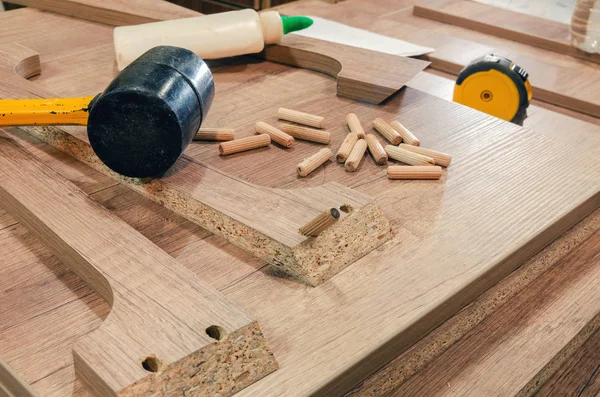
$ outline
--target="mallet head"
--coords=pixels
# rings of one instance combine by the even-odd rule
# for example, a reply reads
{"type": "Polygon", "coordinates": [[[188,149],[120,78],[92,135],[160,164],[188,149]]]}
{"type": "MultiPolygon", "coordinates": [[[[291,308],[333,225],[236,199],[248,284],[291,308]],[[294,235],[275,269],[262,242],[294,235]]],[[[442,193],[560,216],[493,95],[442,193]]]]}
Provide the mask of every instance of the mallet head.
{"type": "Polygon", "coordinates": [[[169,169],[182,154],[198,130],[210,107],[214,96],[214,82],[212,74],[204,61],[192,52],[183,48],[167,46],[159,46],[148,51],[133,62],[118,75],[103,92],[91,102],[87,128],[90,144],[97,155],[109,168],[123,175],[131,177],[149,177],[161,175],[169,169]]]}

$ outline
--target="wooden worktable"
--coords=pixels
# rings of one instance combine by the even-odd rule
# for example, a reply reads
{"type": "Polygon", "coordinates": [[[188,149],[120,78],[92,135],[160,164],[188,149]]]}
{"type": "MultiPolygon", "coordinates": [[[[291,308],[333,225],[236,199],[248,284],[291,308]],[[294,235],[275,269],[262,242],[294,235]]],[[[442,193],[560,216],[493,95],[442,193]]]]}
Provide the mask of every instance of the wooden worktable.
{"type": "MultiPolygon", "coordinates": [[[[110,311],[108,305],[52,255],[21,226],[0,209],[0,248],[3,254],[0,283],[1,299],[0,315],[10,319],[0,324],[0,355],[17,369],[44,395],[86,395],[86,391],[74,380],[70,350],[74,341],[97,327],[110,311]]],[[[156,244],[224,293],[254,308],[260,307],[259,302],[243,302],[244,297],[237,289],[240,283],[247,283],[246,291],[252,290],[256,269],[262,270],[259,282],[280,283],[296,295],[318,296],[319,301],[306,301],[307,308],[315,313],[328,310],[352,296],[351,291],[343,291],[343,284],[331,283],[318,295],[264,270],[263,264],[246,253],[121,185],[20,131],[14,130],[20,144],[145,235],[156,244]],[[214,260],[209,263],[196,263],[195,254],[199,250],[209,253],[214,260]],[[208,271],[218,265],[222,271],[208,271]]],[[[68,76],[59,72],[68,67],[75,54],[67,42],[50,42],[44,48],[42,39],[32,38],[27,28],[33,19],[42,18],[47,27],[58,26],[67,19],[31,10],[22,10],[2,19],[1,30],[8,29],[13,39],[21,37],[28,42],[39,44],[36,50],[42,52],[43,75],[33,80],[48,87],[59,85],[64,88],[61,95],[77,95],[87,90],[97,90],[98,80],[105,81],[114,69],[89,70],[88,76],[68,84],[68,76]]],[[[556,242],[541,266],[534,259],[525,269],[539,269],[523,272],[532,283],[553,265],[586,241],[585,254],[592,257],[600,250],[597,240],[590,240],[599,225],[598,214],[592,214],[579,232],[569,234],[556,242]]],[[[223,169],[245,179],[263,184],[286,187],[318,184],[327,178],[359,187],[366,181],[353,179],[344,173],[322,174],[320,179],[297,180],[289,176],[271,172],[258,174],[260,167],[249,162],[241,171],[233,159],[221,163],[223,169]]],[[[566,142],[564,130],[577,129],[585,138],[600,133],[598,127],[536,106],[531,111],[526,126],[566,142]]],[[[93,53],[79,47],[81,57],[111,56],[112,46],[104,41],[94,43],[95,38],[106,38],[107,27],[87,22],[71,22],[73,36],[80,30],[89,33],[89,45],[99,44],[102,51],[93,53]]],[[[435,76],[422,75],[409,86],[446,98],[452,82],[435,76]]],[[[275,318],[265,328],[284,367],[293,364],[286,361],[286,352],[293,349],[277,329],[286,329],[275,318]]],[[[361,338],[381,338],[375,321],[370,321],[370,327],[356,331],[361,338]]],[[[198,146],[191,151],[206,161],[217,161],[208,148],[198,146]]],[[[305,71],[302,76],[316,86],[324,87],[321,82],[327,77],[305,71]]],[[[328,329],[319,329],[318,325],[310,331],[316,333],[314,340],[326,340],[328,329]]],[[[379,2],[383,13],[393,12],[397,2],[379,2]]],[[[339,368],[327,368],[331,380],[346,376],[339,368]]],[[[308,374],[320,360],[316,357],[305,367],[295,367],[308,374]]],[[[309,333],[289,329],[300,340],[313,340],[309,333]]],[[[365,383],[365,393],[376,390],[381,381],[374,377],[370,386],[365,383]]],[[[422,94],[413,89],[403,95],[408,100],[418,100],[422,94]]],[[[501,304],[491,305],[470,306],[472,311],[485,306],[491,315],[501,304]]],[[[515,296],[528,284],[521,282],[518,287],[512,286],[508,295],[515,296]]],[[[376,168],[366,168],[363,172],[373,178],[380,177],[376,168]]],[[[488,301],[494,301],[506,289],[495,293],[493,289],[488,292],[488,301]]],[[[222,109],[213,119],[227,121],[226,109],[222,109]]],[[[360,9],[362,2],[349,0],[345,6],[360,9]]],[[[282,67],[273,67],[267,71],[272,77],[282,72],[282,67]]],[[[332,339],[331,351],[345,348],[332,339]]],[[[269,391],[274,394],[284,389],[271,384],[269,391]]],[[[248,69],[261,79],[259,70],[251,64],[248,69]]],[[[366,273],[356,272],[346,277],[367,277],[366,273]]],[[[345,379],[344,384],[357,383],[364,379],[345,379]]],[[[427,225],[421,225],[422,229],[413,232],[426,233],[427,225]]],[[[600,311],[600,306],[588,308],[592,312],[600,311]]],[[[398,385],[387,386],[386,391],[397,389],[398,385]]],[[[365,324],[360,322],[353,325],[358,329],[365,324]]],[[[260,393],[260,383],[252,391],[260,393]]],[[[471,323],[463,332],[474,329],[471,323]]]]}

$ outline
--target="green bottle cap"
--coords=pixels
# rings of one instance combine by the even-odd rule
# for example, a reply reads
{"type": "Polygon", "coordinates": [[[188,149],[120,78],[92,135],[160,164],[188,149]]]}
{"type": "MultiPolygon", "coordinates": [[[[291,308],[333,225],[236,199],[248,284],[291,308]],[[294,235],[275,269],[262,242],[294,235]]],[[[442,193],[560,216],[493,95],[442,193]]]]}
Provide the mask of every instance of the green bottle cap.
{"type": "Polygon", "coordinates": [[[281,16],[283,27],[283,33],[288,35],[288,33],[305,29],[309,27],[313,24],[313,19],[303,16],[281,16]]]}

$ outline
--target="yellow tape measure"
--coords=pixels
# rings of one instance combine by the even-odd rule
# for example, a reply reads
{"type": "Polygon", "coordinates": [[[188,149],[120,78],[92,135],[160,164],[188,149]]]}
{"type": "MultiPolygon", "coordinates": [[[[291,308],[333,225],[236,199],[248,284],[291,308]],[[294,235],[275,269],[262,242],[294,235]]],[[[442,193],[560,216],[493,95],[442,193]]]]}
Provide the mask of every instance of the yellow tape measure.
{"type": "Polygon", "coordinates": [[[456,102],[508,121],[521,125],[527,115],[526,111],[532,96],[532,90],[528,78],[528,74],[525,70],[506,58],[494,55],[486,55],[473,61],[461,71],[456,82],[453,99],[456,102]]]}

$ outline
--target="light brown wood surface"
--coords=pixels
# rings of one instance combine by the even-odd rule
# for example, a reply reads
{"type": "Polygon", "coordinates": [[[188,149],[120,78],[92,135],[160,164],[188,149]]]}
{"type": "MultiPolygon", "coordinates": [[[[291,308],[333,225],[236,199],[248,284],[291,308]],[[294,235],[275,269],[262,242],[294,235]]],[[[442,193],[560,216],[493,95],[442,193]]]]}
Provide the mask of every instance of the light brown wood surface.
{"type": "Polygon", "coordinates": [[[600,54],[592,54],[579,50],[571,44],[569,25],[562,23],[469,0],[424,0],[415,4],[413,11],[415,15],[455,25],[493,35],[506,39],[531,45],[547,50],[576,57],[591,62],[600,63],[600,54]]]}
{"type": "MultiPolygon", "coordinates": [[[[368,197],[336,184],[325,185],[305,191],[295,191],[291,197],[288,193],[264,188],[243,182],[184,157],[161,179],[141,180],[123,177],[111,171],[98,160],[88,142],[85,128],[34,127],[24,128],[67,151],[74,157],[112,176],[136,190],[208,228],[224,235],[230,240],[309,285],[317,285],[390,238],[389,223],[382,215],[376,203],[368,197]],[[352,206],[352,214],[339,224],[339,230],[312,240],[298,233],[298,228],[328,207],[346,205],[352,206]],[[249,207],[245,202],[250,197],[257,201],[249,207]],[[336,233],[344,234],[344,239],[337,238],[336,233]],[[269,213],[272,219],[264,215],[269,213]],[[298,206],[298,201],[305,203],[298,206]]],[[[44,90],[13,72],[12,58],[7,61],[0,59],[0,73],[4,78],[4,86],[0,88],[0,98],[54,97],[55,95],[44,90]]],[[[259,142],[245,142],[255,137],[220,143],[219,154],[228,154],[268,145],[269,141],[259,142]]],[[[12,44],[1,46],[5,52],[10,52],[14,46],[20,54],[22,47],[12,44]]]]}
{"type": "Polygon", "coordinates": [[[199,15],[196,11],[160,0],[129,0],[125,1],[119,0],[98,1],[92,0],[11,0],[11,3],[27,6],[62,14],[116,26],[141,24],[166,19],[174,19],[192,17],[199,15]]]}
{"type": "Polygon", "coordinates": [[[381,103],[399,90],[413,77],[428,66],[427,62],[410,58],[392,55],[315,39],[294,35],[287,35],[280,43],[267,46],[262,54],[266,60],[304,68],[324,73],[337,78],[337,95],[360,101],[376,104],[381,103]]]}
{"type": "MultiPolygon", "coordinates": [[[[191,158],[257,184],[281,187],[316,186],[333,179],[375,196],[394,227],[395,238],[317,288],[304,286],[264,269],[261,262],[139,196],[119,186],[105,189],[94,196],[133,224],[259,320],[281,368],[239,395],[303,395],[312,392],[341,393],[397,355],[443,319],[447,318],[598,205],[596,183],[599,175],[581,174],[579,170],[595,173],[593,153],[581,154],[580,145],[594,152],[599,144],[591,130],[576,130],[569,140],[552,130],[532,132],[407,88],[378,107],[335,97],[335,80],[316,73],[275,64],[241,59],[211,64],[217,81],[217,98],[208,118],[211,126],[229,126],[244,136],[253,135],[252,126],[258,120],[275,123],[275,110],[281,105],[315,114],[327,108],[333,147],[338,147],[347,132],[345,116],[352,112],[363,120],[398,119],[421,139],[423,146],[453,153],[452,173],[438,181],[387,181],[384,168],[366,160],[359,173],[346,173],[341,165],[332,164],[302,180],[295,175],[295,165],[321,146],[299,141],[289,156],[282,157],[282,152],[252,153],[221,159],[212,144],[193,145],[186,153],[191,158]],[[198,263],[194,257],[197,248],[210,252],[214,259],[209,263],[198,263]],[[291,164],[274,171],[265,166],[276,160],[291,164]],[[535,164],[523,161],[533,153],[541,153],[535,164]],[[516,226],[508,239],[503,231],[516,226]],[[273,98],[260,92],[278,93],[273,98]]],[[[107,310],[77,279],[63,285],[69,274],[58,277],[31,254],[33,249],[52,263],[45,251],[25,236],[22,228],[8,220],[3,241],[10,252],[20,252],[9,265],[30,269],[29,286],[52,285],[51,299],[45,299],[42,314],[37,305],[20,311],[10,310],[10,327],[2,331],[1,355],[49,394],[81,394],[79,386],[73,386],[70,359],[64,352],[77,334],[97,325],[107,310]],[[28,337],[37,344],[23,347],[21,334],[33,329],[28,337]],[[35,327],[35,322],[47,324],[43,329],[35,327]],[[51,361],[47,354],[56,351],[51,361]]],[[[99,90],[112,76],[114,65],[106,60],[113,50],[103,43],[91,50],[89,42],[70,42],[70,50],[52,41],[56,52],[39,36],[21,36],[21,44],[41,52],[42,74],[34,82],[62,94],[99,90]],[[60,65],[72,65],[78,58],[80,67],[66,74],[60,65]],[[89,78],[88,70],[95,70],[94,79],[89,78]]],[[[66,172],[73,172],[60,161],[65,156],[39,154],[43,146],[17,133],[18,142],[66,172]]],[[[48,16],[56,21],[54,33],[62,36],[73,28],[68,18],[48,16]]],[[[79,25],[79,32],[95,31],[96,40],[110,35],[100,25],[79,25]]],[[[19,21],[37,16],[33,9],[18,13],[19,21]]],[[[14,43],[17,29],[3,38],[14,43]]],[[[8,302],[20,301],[17,292],[8,302]]]]}
{"type": "Polygon", "coordinates": [[[536,396],[573,396],[588,397],[597,396],[600,392],[600,374],[598,370],[600,363],[598,355],[600,351],[600,330],[589,337],[583,346],[567,361],[561,367],[542,387],[536,394],[536,396]]]}
{"type": "MultiPolygon", "coordinates": [[[[482,382],[481,377],[486,375],[491,383],[504,376],[509,377],[518,368],[521,381],[511,378],[517,388],[526,384],[540,387],[546,379],[550,384],[562,381],[549,379],[553,371],[557,371],[555,377],[560,377],[560,371],[569,371],[568,367],[557,370],[585,340],[586,336],[600,324],[595,317],[587,325],[580,315],[574,322],[573,313],[568,305],[551,306],[548,310],[537,310],[533,307],[525,313],[526,319],[515,317],[499,331],[494,327],[482,325],[484,321],[505,305],[509,307],[528,307],[532,305],[527,294],[518,294],[529,288],[536,288],[537,283],[543,283],[541,275],[551,269],[569,253],[577,251],[580,245],[600,228],[600,212],[596,211],[518,269],[394,360],[355,388],[349,395],[354,396],[387,396],[428,365],[435,366],[442,374],[447,368],[440,369],[435,360],[456,343],[462,343],[462,349],[454,349],[451,361],[465,365],[463,358],[466,352],[474,352],[470,357],[469,374],[462,373],[462,381],[471,384],[482,382]],[[504,357],[502,364],[491,367],[485,357],[495,352],[502,358],[502,350],[519,338],[522,321],[528,321],[529,338],[524,348],[510,350],[510,357],[504,357]],[[550,333],[546,327],[548,312],[557,319],[550,333]],[[548,338],[550,334],[568,336],[554,339],[550,344],[548,338]],[[526,367],[517,367],[522,360],[530,364],[526,367]],[[503,331],[504,338],[496,338],[503,331]],[[568,335],[576,335],[569,340],[568,335]],[[544,352],[538,355],[532,352],[544,352]]],[[[600,135],[600,129],[590,124],[540,107],[535,102],[530,108],[530,117],[526,119],[524,124],[536,130],[555,131],[556,138],[575,138],[565,136],[564,130],[575,131],[588,130],[600,135]]],[[[446,77],[422,75],[410,82],[412,86],[448,100],[452,99],[453,80],[446,77]]],[[[576,304],[591,312],[600,311],[596,297],[591,295],[589,299],[579,299],[576,304]]],[[[566,284],[561,293],[579,294],[582,286],[577,283],[566,284]]],[[[561,277],[578,277],[579,268],[569,266],[561,277]]],[[[589,361],[598,360],[598,355],[590,352],[588,356],[589,361]]],[[[548,296],[542,304],[552,304],[554,297],[548,296]]],[[[536,390],[532,387],[523,389],[529,396],[536,390]]],[[[418,384],[424,385],[429,381],[422,378],[418,384]]],[[[568,385],[554,386],[566,391],[568,385]]],[[[507,389],[498,388],[501,396],[507,389]]],[[[447,389],[442,386],[439,391],[447,389]]]]}
{"type": "Polygon", "coordinates": [[[359,0],[346,0],[335,5],[322,4],[317,1],[300,2],[288,6],[280,11],[291,15],[309,13],[392,37],[435,48],[435,52],[426,56],[433,68],[457,75],[463,67],[480,56],[491,53],[505,56],[517,63],[528,71],[534,98],[556,105],[598,117],[600,117],[600,69],[597,64],[580,60],[567,55],[559,54],[523,44],[431,20],[414,16],[411,7],[399,6],[397,11],[391,11],[389,6],[380,11],[375,3],[366,11],[359,0]]]}
{"type": "Polygon", "coordinates": [[[3,208],[31,230],[63,262],[111,305],[111,312],[102,327],[78,341],[72,350],[77,377],[97,396],[116,395],[125,397],[160,392],[182,395],[195,390],[204,394],[222,393],[229,396],[278,368],[257,323],[246,313],[210,286],[202,281],[151,242],[89,197],[75,186],[13,144],[6,136],[0,137],[0,197],[3,208]],[[221,337],[210,336],[211,326],[223,330],[221,337]],[[239,357],[234,363],[219,359],[222,355],[239,357]],[[142,364],[153,359],[157,364],[142,364]]]}
{"type": "Polygon", "coordinates": [[[574,253],[561,260],[538,281],[523,291],[485,320],[480,325],[451,347],[439,358],[394,391],[393,396],[412,396],[417,395],[438,396],[442,395],[487,396],[532,395],[544,381],[544,367],[539,363],[546,363],[550,371],[555,372],[553,359],[564,352],[554,350],[554,346],[565,346],[565,350],[569,350],[569,344],[576,340],[581,345],[580,337],[584,340],[600,326],[597,320],[598,306],[583,303],[598,301],[600,258],[600,231],[597,231],[574,253]],[[574,326],[569,328],[577,333],[565,332],[560,321],[570,321],[574,326]],[[530,378],[532,372],[536,373],[536,377],[530,378]]]}
{"type": "MultiPolygon", "coordinates": [[[[258,56],[273,62],[278,62],[326,73],[338,79],[337,89],[338,95],[370,103],[379,104],[403,87],[408,80],[427,67],[428,62],[405,57],[392,55],[294,35],[287,35],[277,44],[266,46],[264,51],[258,56]]],[[[114,25],[133,24],[202,15],[197,12],[162,1],[154,0],[150,4],[138,1],[124,3],[120,0],[106,0],[98,7],[90,8],[95,2],[88,0],[21,0],[21,4],[52,11],[57,13],[114,25]]]]}
{"type": "Polygon", "coordinates": [[[0,397],[39,397],[39,394],[34,390],[31,387],[15,370],[0,358],[0,397]]]}

